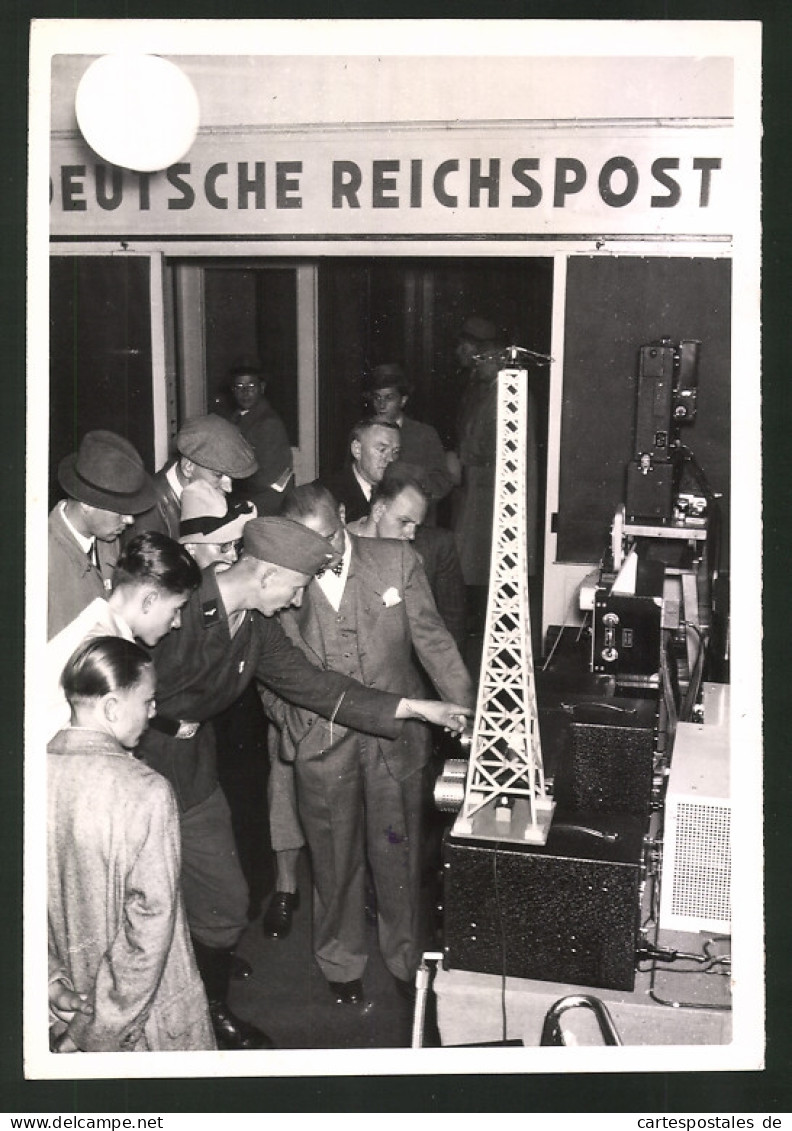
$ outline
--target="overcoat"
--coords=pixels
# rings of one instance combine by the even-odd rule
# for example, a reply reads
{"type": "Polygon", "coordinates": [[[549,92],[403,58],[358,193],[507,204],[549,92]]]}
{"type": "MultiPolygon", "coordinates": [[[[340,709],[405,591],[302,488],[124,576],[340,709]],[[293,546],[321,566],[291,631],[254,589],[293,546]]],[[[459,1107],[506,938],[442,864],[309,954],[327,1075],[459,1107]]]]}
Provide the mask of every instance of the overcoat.
{"type": "Polygon", "coordinates": [[[82,1051],[204,1050],[216,1047],[203,985],[198,973],[187,930],[179,885],[180,861],[179,816],[170,784],[102,732],[69,728],[58,733],[48,746],[48,909],[50,970],[61,969],[77,992],[86,993],[95,1013],[90,1017],[76,1013],[67,1030],[82,1051]]]}

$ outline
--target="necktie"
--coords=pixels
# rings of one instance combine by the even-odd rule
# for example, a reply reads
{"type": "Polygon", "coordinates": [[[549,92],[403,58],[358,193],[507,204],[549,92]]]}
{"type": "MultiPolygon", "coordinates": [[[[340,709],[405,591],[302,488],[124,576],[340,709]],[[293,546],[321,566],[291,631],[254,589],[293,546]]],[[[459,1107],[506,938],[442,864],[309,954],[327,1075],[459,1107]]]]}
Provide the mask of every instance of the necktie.
{"type": "Polygon", "coordinates": [[[332,566],[323,568],[317,571],[316,576],[317,579],[322,577],[326,572],[331,572],[340,577],[343,570],[343,559],[332,566]]]}
{"type": "Polygon", "coordinates": [[[99,568],[98,550],[96,540],[92,542],[90,549],[87,552],[87,556],[90,563],[98,570],[99,568]]]}

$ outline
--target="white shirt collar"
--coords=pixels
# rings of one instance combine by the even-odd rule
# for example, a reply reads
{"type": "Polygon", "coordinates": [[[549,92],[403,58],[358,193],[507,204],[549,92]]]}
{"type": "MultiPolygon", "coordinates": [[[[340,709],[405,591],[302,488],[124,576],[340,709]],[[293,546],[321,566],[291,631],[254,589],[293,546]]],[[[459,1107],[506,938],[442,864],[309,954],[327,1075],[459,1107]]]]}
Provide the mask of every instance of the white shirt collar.
{"type": "Polygon", "coordinates": [[[366,499],[370,501],[373,489],[373,485],[371,484],[360,475],[354,462],[353,462],[352,467],[353,473],[366,499]]]}
{"type": "Polygon", "coordinates": [[[75,539],[86,555],[90,552],[95,541],[95,536],[90,536],[86,537],[79,532],[70,521],[66,512],[66,499],[60,503],[61,509],[61,513],[65,524],[75,539]]]}
{"type": "Polygon", "coordinates": [[[352,543],[349,534],[344,530],[345,545],[342,560],[342,569],[340,575],[336,575],[332,570],[328,569],[319,577],[315,579],[316,584],[322,591],[333,608],[338,611],[344,591],[350,567],[352,543]]]}
{"type": "Polygon", "coordinates": [[[173,490],[177,498],[180,499],[183,491],[183,486],[180,481],[177,473],[178,461],[170,466],[166,471],[166,479],[173,490]]]}

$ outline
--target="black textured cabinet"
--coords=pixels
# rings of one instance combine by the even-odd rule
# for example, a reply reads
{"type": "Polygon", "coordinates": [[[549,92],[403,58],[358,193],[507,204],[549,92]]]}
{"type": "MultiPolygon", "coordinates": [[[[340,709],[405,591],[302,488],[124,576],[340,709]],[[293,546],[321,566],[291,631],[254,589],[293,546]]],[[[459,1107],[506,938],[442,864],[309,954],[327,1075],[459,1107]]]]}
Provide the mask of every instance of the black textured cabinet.
{"type": "Polygon", "coordinates": [[[554,799],[563,809],[592,810],[615,813],[628,813],[647,818],[650,810],[657,727],[657,703],[653,700],[615,699],[606,705],[576,704],[567,717],[567,741],[554,781],[554,799]]]}
{"type": "Polygon", "coordinates": [[[643,867],[643,820],[632,816],[595,813],[558,814],[557,810],[546,845],[540,847],[468,840],[447,835],[443,847],[443,902],[444,950],[449,968],[596,987],[630,990],[634,987],[643,867]]]}

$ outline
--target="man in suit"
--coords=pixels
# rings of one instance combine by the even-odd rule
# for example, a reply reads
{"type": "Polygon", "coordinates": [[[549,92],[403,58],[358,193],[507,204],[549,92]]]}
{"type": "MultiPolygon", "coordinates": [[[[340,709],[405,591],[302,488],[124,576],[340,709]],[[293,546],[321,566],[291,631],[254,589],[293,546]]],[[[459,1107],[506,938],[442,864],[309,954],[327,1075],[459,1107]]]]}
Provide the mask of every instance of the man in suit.
{"type": "Polygon", "coordinates": [[[340,472],[322,479],[338,503],[344,506],[346,521],[351,522],[364,517],[369,512],[371,495],[375,485],[379,483],[387,465],[400,457],[400,431],[397,425],[391,422],[369,419],[356,422],[350,433],[350,450],[351,458],[340,472]]]}
{"type": "Polygon", "coordinates": [[[77,452],[65,457],[58,466],[58,480],[67,497],[53,508],[48,519],[48,639],[60,631],[97,598],[106,598],[110,592],[113,571],[120,552],[120,535],[134,522],[134,516],[151,507],[154,501],[153,485],[139,454],[127,439],[110,431],[98,430],[86,433],[77,452]]]}
{"type": "Polygon", "coordinates": [[[301,601],[304,589],[318,568],[333,563],[334,551],[324,538],[287,518],[265,517],[252,519],[244,525],[242,556],[221,573],[211,566],[203,571],[201,585],[181,611],[181,629],[164,637],[153,651],[157,677],[157,711],[138,747],[144,762],[170,780],[179,806],[182,843],[182,887],[198,965],[205,983],[218,1045],[222,1050],[272,1047],[268,1036],[232,1012],[226,1000],[234,948],[247,924],[248,892],[236,851],[228,805],[218,782],[216,734],[211,721],[237,699],[254,679],[290,701],[344,724],[395,738],[402,733],[402,719],[420,717],[455,730],[463,725],[464,707],[383,693],[335,672],[321,670],[289,642],[274,614],[301,601]]]}
{"type": "Polygon", "coordinates": [[[397,424],[400,429],[400,460],[419,466],[422,470],[424,482],[430,496],[429,521],[434,526],[434,513],[438,502],[447,496],[453,485],[453,480],[447,468],[446,457],[439,435],[434,427],[406,415],[405,408],[412,392],[412,385],[401,366],[393,362],[374,366],[364,390],[364,394],[370,406],[372,415],[378,420],[397,424]]]}
{"type": "Polygon", "coordinates": [[[361,537],[391,538],[411,542],[422,562],[440,615],[463,656],[466,637],[466,617],[465,586],[453,532],[437,527],[426,527],[424,523],[431,499],[422,467],[409,464],[400,458],[388,465],[379,484],[374,488],[369,515],[348,525],[347,529],[361,537]]]}
{"type": "MultiPolygon", "coordinates": [[[[368,860],[376,893],[379,943],[383,958],[401,992],[409,996],[420,953],[419,897],[421,864],[422,771],[430,754],[430,731],[418,720],[407,722],[398,738],[375,738],[288,707],[282,728],[281,758],[294,760],[300,816],[311,854],[314,887],[313,942],[315,957],[338,1003],[361,1004],[364,1000],[362,977],[366,965],[365,874],[368,860]]],[[[438,615],[422,565],[408,542],[359,538],[346,532],[337,500],[318,483],[297,488],[288,504],[290,515],[309,529],[327,538],[341,556],[340,571],[326,570],[307,586],[301,607],[282,614],[281,621],[288,635],[314,663],[357,679],[369,687],[406,695],[421,692],[421,676],[413,658],[413,649],[443,699],[472,707],[473,687],[454,641],[438,615]]]]}
{"type": "Polygon", "coordinates": [[[253,474],[258,466],[254,451],[233,423],[214,413],[188,420],[177,434],[176,441],[178,456],[154,476],[154,505],[136,519],[134,533],[150,530],[158,530],[176,540],[180,537],[181,503],[182,492],[187,484],[194,481],[204,481],[226,494],[231,492],[233,479],[245,479],[253,474]]]}

